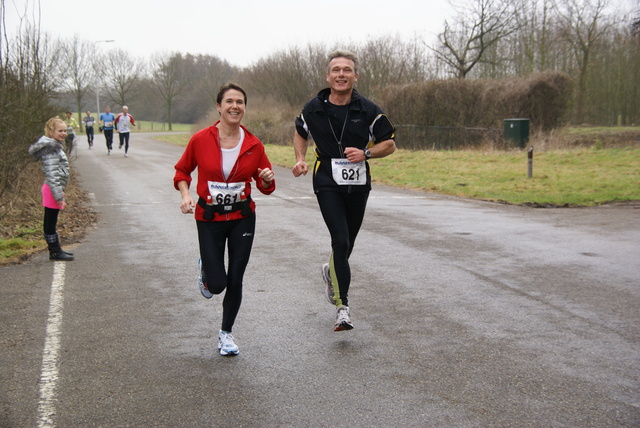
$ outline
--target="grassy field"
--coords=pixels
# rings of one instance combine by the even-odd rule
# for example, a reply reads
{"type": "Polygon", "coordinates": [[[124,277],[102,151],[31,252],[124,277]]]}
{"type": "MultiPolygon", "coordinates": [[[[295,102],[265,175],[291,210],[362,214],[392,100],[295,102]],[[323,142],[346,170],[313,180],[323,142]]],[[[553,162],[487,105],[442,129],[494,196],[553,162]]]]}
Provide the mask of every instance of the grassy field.
{"type": "Polygon", "coordinates": [[[578,135],[605,135],[618,134],[628,132],[637,132],[639,127],[623,127],[625,126],[617,127],[595,127],[591,126],[587,127],[570,127],[565,129],[567,134],[578,135]]]}
{"type": "MultiPolygon", "coordinates": [[[[640,148],[601,149],[594,147],[547,151],[533,154],[532,177],[528,178],[528,160],[526,151],[418,151],[398,150],[392,155],[383,159],[375,159],[370,162],[374,182],[403,188],[420,190],[443,194],[516,204],[526,204],[536,206],[591,206],[613,202],[640,200],[640,148]]],[[[267,154],[274,165],[290,167],[294,164],[293,148],[289,146],[266,145],[267,154]]],[[[180,145],[187,145],[189,135],[158,136],[154,138],[180,145]]],[[[314,162],[310,149],[307,154],[307,162],[314,162]]]]}

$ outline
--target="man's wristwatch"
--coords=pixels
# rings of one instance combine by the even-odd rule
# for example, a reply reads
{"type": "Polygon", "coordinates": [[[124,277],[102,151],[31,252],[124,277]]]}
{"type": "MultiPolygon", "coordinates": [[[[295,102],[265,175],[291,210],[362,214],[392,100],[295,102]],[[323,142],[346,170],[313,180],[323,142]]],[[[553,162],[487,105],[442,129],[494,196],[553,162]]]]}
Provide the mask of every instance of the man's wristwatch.
{"type": "Polygon", "coordinates": [[[364,151],[365,159],[367,159],[367,160],[371,158],[371,154],[370,150],[365,148],[364,151]]]}

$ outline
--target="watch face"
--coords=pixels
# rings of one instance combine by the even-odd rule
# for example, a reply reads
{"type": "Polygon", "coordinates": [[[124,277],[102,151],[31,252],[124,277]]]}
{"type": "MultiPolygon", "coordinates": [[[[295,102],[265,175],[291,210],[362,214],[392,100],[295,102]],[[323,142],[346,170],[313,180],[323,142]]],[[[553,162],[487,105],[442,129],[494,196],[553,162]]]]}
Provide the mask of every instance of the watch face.
{"type": "Polygon", "coordinates": [[[366,158],[369,159],[371,156],[371,152],[367,149],[365,149],[364,152],[366,158]]]}

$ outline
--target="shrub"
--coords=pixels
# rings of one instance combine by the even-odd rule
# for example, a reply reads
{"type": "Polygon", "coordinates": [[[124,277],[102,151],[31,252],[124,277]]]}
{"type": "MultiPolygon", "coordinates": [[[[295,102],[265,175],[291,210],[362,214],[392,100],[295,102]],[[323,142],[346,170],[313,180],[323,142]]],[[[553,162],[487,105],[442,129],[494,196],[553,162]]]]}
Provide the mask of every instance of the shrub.
{"type": "Polygon", "coordinates": [[[386,111],[395,123],[430,126],[501,128],[503,120],[509,118],[529,118],[532,131],[546,131],[562,125],[568,119],[571,94],[571,81],[568,75],[558,72],[545,72],[527,77],[497,80],[483,80],[451,79],[390,86],[384,91],[381,103],[386,111]]]}

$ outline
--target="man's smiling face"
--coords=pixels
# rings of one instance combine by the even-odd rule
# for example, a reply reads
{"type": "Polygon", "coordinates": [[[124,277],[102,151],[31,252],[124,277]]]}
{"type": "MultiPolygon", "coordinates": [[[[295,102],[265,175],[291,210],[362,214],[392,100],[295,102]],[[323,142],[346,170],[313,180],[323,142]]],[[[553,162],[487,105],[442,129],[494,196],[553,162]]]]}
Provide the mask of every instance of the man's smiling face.
{"type": "Polygon", "coordinates": [[[337,94],[347,94],[351,92],[358,76],[355,70],[355,65],[352,60],[342,57],[336,57],[329,64],[329,69],[326,75],[326,79],[329,84],[332,91],[337,94]]]}

